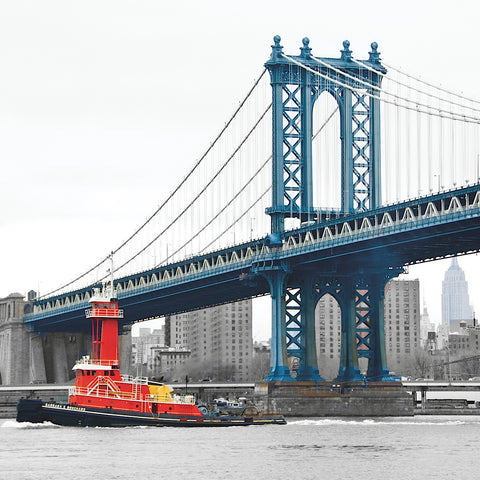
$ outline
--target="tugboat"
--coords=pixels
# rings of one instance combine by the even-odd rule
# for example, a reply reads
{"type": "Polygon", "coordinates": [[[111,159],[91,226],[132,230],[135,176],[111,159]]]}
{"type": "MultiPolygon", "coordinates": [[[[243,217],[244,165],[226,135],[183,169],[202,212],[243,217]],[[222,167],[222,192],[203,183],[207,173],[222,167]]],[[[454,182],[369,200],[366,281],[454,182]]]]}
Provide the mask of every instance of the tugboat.
{"type": "Polygon", "coordinates": [[[223,410],[217,405],[197,405],[193,395],[177,395],[167,385],[149,381],[147,378],[122,375],[119,368],[118,327],[118,319],[123,318],[123,311],[119,308],[112,280],[102,291],[96,288],[90,300],[91,308],[86,311],[86,317],[91,319],[92,333],[92,356],[83,356],[73,368],[75,372],[75,383],[69,390],[69,403],[53,402],[46,402],[39,399],[21,399],[17,405],[17,422],[39,423],[47,421],[55,424],[67,426],[96,426],[106,427],[135,426],[216,427],[273,424],[282,425],[287,423],[283,416],[258,412],[255,407],[249,406],[240,411],[223,410]]]}

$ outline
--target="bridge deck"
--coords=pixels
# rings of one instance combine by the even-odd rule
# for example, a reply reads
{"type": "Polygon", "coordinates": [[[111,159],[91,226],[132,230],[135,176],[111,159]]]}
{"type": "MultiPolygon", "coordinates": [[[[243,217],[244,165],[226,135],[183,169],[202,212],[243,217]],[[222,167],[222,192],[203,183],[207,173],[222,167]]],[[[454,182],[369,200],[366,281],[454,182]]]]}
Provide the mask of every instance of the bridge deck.
{"type": "MultiPolygon", "coordinates": [[[[290,270],[289,286],[294,286],[304,273],[319,270],[347,276],[354,267],[361,268],[398,267],[453,255],[478,252],[480,233],[480,184],[472,186],[424,197],[366,212],[335,218],[284,233],[283,245],[279,248],[267,246],[263,239],[253,241],[155,269],[117,279],[116,284],[120,303],[125,312],[124,324],[161,316],[179,313],[269,293],[268,282],[260,275],[252,275],[252,267],[267,269],[285,262],[290,270]]],[[[83,289],[40,300],[35,303],[34,312],[25,316],[25,323],[34,331],[89,331],[89,324],[84,317],[92,289],[90,285],[83,289]]]]}

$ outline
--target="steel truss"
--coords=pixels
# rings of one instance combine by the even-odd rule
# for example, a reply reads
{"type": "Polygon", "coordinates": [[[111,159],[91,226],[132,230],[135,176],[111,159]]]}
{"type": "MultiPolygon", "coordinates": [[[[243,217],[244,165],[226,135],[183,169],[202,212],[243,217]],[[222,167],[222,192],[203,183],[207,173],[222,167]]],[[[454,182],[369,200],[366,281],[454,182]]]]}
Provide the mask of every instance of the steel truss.
{"type": "MultiPolygon", "coordinates": [[[[344,48],[339,59],[312,57],[308,39],[304,38],[300,56],[288,57],[283,54],[280,37],[275,36],[270,59],[264,64],[270,73],[273,101],[273,156],[272,207],[266,210],[271,217],[271,233],[282,239],[285,235],[285,218],[297,218],[302,222],[314,220],[319,209],[313,206],[312,151],[312,116],[314,103],[324,91],[335,97],[340,113],[342,179],[341,214],[348,214],[366,211],[380,207],[380,111],[378,99],[367,95],[381,86],[381,74],[386,72],[380,62],[376,44],[372,44],[370,56],[363,67],[353,61],[348,40],[343,43],[344,48]]],[[[358,366],[358,358],[366,357],[369,362],[367,375],[369,379],[389,380],[383,335],[383,290],[386,284],[373,278],[383,271],[382,266],[372,275],[361,275],[354,267],[347,275],[334,281],[329,278],[303,280],[301,285],[293,285],[286,274],[283,278],[263,272],[269,281],[274,305],[273,331],[281,337],[272,336],[275,352],[282,351],[282,355],[272,354],[272,366],[268,380],[292,380],[290,366],[294,367],[297,380],[322,380],[318,372],[315,345],[314,308],[320,297],[336,285],[337,291],[332,293],[342,307],[342,335],[341,360],[338,379],[344,381],[358,381],[363,379],[358,366]],[[278,294],[282,288],[281,301],[278,294]],[[279,358],[283,363],[276,363],[279,358]]]]}

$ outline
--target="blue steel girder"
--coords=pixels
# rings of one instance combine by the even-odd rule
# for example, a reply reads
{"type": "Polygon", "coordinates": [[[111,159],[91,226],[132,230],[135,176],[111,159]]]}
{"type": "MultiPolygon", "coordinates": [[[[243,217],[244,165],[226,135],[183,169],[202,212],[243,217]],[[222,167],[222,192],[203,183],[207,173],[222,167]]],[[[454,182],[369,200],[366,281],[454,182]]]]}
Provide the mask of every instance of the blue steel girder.
{"type": "Polygon", "coordinates": [[[283,93],[285,98],[282,104],[283,108],[284,127],[283,128],[283,157],[284,171],[283,178],[284,204],[290,208],[298,208],[301,194],[301,159],[302,155],[301,144],[301,102],[298,96],[300,93],[300,86],[291,89],[287,86],[283,86],[283,93]]]}
{"type": "Polygon", "coordinates": [[[372,327],[370,315],[371,315],[370,286],[362,278],[355,286],[355,307],[356,329],[356,336],[358,357],[371,358],[372,354],[372,347],[371,343],[372,335],[372,327]]]}
{"type": "Polygon", "coordinates": [[[354,264],[344,264],[337,271],[316,275],[312,284],[312,291],[316,304],[324,294],[331,294],[338,302],[342,313],[342,337],[340,367],[337,379],[341,381],[357,381],[362,378],[357,359],[368,358],[368,366],[367,375],[370,380],[378,379],[389,380],[390,378],[386,362],[383,319],[383,296],[386,282],[403,271],[402,268],[383,267],[380,265],[360,268],[354,264]]]}
{"type": "Polygon", "coordinates": [[[352,272],[333,272],[329,274],[325,273],[316,276],[312,285],[314,298],[316,303],[326,294],[330,294],[339,304],[341,311],[341,356],[339,366],[339,373],[337,379],[340,381],[356,381],[362,379],[358,365],[358,360],[355,315],[355,305],[352,310],[351,306],[354,302],[352,300],[353,276],[352,272]]]}
{"type": "Polygon", "coordinates": [[[329,92],[337,102],[340,112],[342,152],[342,197],[341,201],[343,213],[367,211],[380,205],[380,109],[379,100],[368,96],[373,93],[378,97],[382,76],[386,71],[380,62],[376,43],[372,43],[372,50],[367,61],[353,62],[349,42],[345,40],[340,59],[312,57],[308,39],[304,38],[300,56],[285,57],[279,36],[275,36],[272,55],[265,65],[270,72],[273,98],[273,161],[272,206],[266,210],[272,217],[272,233],[283,233],[285,226],[285,218],[299,218],[303,221],[312,219],[313,205],[313,181],[312,158],[312,115],[315,102],[323,91],[329,92]],[[308,68],[304,69],[298,63],[308,68]]]}
{"type": "Polygon", "coordinates": [[[296,372],[295,379],[301,381],[324,381],[319,372],[317,358],[315,335],[315,298],[311,286],[313,279],[312,275],[306,275],[297,283],[291,286],[285,290],[285,316],[286,320],[285,329],[285,336],[286,350],[289,360],[289,364],[296,372]]]}
{"type": "Polygon", "coordinates": [[[355,102],[352,107],[352,134],[353,170],[352,174],[353,186],[353,206],[355,211],[365,211],[371,208],[370,183],[371,166],[370,155],[370,130],[371,118],[369,105],[365,101],[366,95],[353,91],[353,95],[355,102]]]}
{"type": "Polygon", "coordinates": [[[304,329],[301,305],[302,301],[300,289],[287,289],[285,293],[286,332],[286,337],[287,355],[298,357],[302,366],[305,356],[304,347],[305,349],[304,329]]]}

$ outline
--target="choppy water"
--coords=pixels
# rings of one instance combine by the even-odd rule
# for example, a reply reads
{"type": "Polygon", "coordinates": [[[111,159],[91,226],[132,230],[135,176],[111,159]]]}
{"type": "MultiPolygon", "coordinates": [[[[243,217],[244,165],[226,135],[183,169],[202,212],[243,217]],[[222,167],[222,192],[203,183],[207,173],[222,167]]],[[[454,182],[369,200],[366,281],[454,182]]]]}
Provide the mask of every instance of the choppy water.
{"type": "Polygon", "coordinates": [[[455,417],[440,416],[407,418],[365,420],[329,419],[292,419],[287,426],[264,426],[186,429],[145,427],[137,428],[80,428],[60,427],[49,424],[19,424],[12,420],[0,420],[0,480],[113,479],[253,479],[351,479],[366,478],[370,480],[403,479],[469,480],[478,478],[480,463],[480,417],[455,417]]]}

